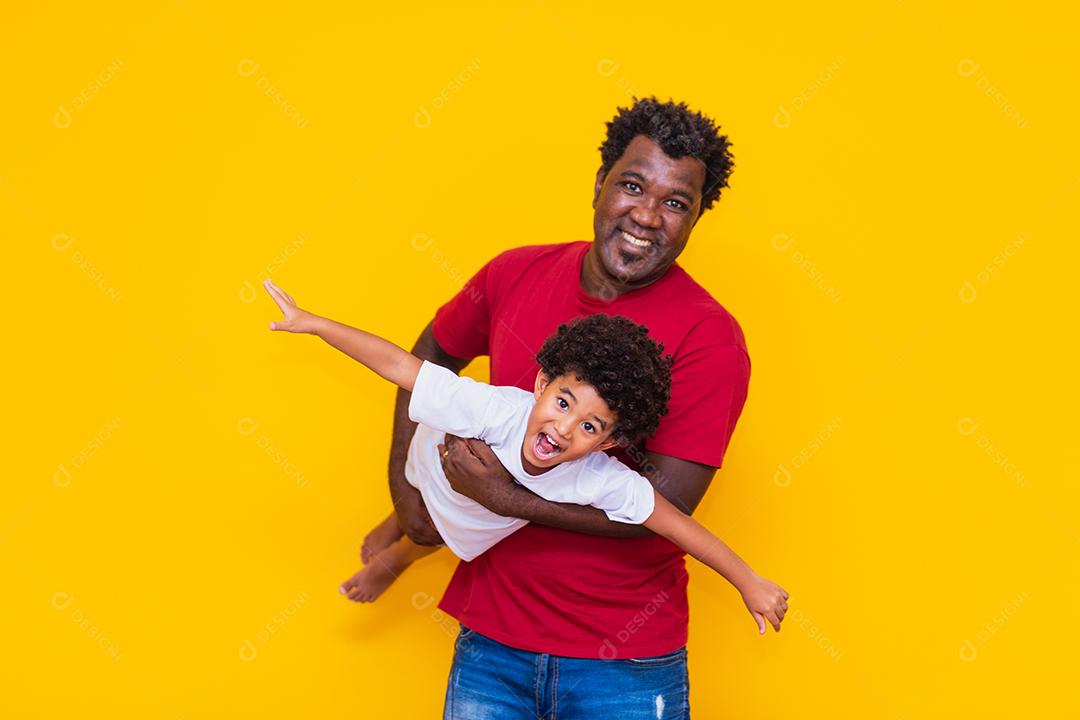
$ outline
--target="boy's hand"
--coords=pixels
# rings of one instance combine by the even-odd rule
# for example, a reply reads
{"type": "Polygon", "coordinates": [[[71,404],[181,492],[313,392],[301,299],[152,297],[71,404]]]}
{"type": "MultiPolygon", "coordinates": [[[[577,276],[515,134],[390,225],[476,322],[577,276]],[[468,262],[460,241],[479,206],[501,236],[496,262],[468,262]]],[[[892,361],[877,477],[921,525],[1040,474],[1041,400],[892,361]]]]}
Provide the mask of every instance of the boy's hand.
{"type": "Polygon", "coordinates": [[[764,634],[767,628],[766,620],[774,626],[776,632],[780,632],[780,625],[787,610],[788,593],[778,585],[767,579],[754,574],[744,588],[740,588],[741,595],[746,606],[757,623],[760,634],[764,634]]]}
{"type": "Polygon", "coordinates": [[[313,320],[316,316],[299,308],[292,297],[276,286],[270,279],[266,279],[263,284],[267,291],[283,313],[284,320],[270,323],[270,329],[276,331],[285,331],[295,333],[313,333],[313,320]]]}

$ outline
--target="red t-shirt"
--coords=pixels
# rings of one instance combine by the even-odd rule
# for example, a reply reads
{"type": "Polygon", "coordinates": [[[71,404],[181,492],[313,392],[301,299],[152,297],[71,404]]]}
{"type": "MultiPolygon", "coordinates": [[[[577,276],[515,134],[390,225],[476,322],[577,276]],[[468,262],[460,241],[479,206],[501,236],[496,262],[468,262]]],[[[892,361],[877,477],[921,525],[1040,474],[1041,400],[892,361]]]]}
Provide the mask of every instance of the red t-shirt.
{"type": "MultiPolygon", "coordinates": [[[[449,355],[465,358],[490,355],[490,383],[532,390],[537,370],[536,353],[558,325],[576,317],[600,312],[624,316],[649,327],[650,335],[675,356],[669,410],[655,435],[644,443],[647,450],[719,468],[746,398],[750,366],[742,332],[736,320],[676,263],[654,284],[608,300],[591,297],[580,286],[581,263],[591,243],[583,242],[525,247],[505,251],[483,266],[458,294],[438,310],[433,325],[434,338],[449,355]]],[[[460,562],[439,606],[471,629],[507,645],[534,652],[582,658],[648,657],[670,653],[686,644],[688,633],[687,577],[682,550],[664,538],[605,538],[529,524],[470,562],[460,562]]],[[[635,469],[633,458],[643,458],[640,449],[615,455],[635,469]]]]}

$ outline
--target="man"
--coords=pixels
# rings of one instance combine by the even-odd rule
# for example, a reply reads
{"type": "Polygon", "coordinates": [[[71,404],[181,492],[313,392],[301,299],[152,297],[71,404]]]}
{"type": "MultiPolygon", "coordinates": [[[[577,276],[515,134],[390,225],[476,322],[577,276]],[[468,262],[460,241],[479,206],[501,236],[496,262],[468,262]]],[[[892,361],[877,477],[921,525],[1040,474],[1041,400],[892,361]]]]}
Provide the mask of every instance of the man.
{"type": "MultiPolygon", "coordinates": [[[[674,355],[670,412],[644,447],[626,446],[616,456],[644,474],[665,497],[689,514],[697,507],[722,460],[746,397],[750,366],[740,325],[676,263],[700,215],[716,201],[733,167],[727,139],[711,120],[679,104],[649,98],[619,110],[601,147],[602,164],[594,180],[594,241],[515,248],[485,264],[458,295],[440,308],[413,348],[414,354],[459,372],[475,356],[490,355],[492,384],[527,386],[536,373],[535,352],[559,324],[577,316],[599,312],[625,316],[641,324],[674,355]]],[[[550,503],[514,482],[485,444],[448,437],[443,467],[454,488],[497,513],[527,519],[531,523],[474,560],[460,563],[439,606],[463,624],[447,689],[446,718],[562,717],[688,717],[686,645],[688,630],[687,577],[682,553],[671,543],[639,527],[612,522],[597,508],[550,503]]],[[[406,454],[415,425],[408,420],[408,392],[398,394],[390,463],[390,486],[400,526],[418,544],[440,542],[417,493],[403,476],[406,454]]],[[[529,219],[538,236],[543,236],[543,215],[529,219]]],[[[379,546],[386,538],[368,539],[379,546]]]]}

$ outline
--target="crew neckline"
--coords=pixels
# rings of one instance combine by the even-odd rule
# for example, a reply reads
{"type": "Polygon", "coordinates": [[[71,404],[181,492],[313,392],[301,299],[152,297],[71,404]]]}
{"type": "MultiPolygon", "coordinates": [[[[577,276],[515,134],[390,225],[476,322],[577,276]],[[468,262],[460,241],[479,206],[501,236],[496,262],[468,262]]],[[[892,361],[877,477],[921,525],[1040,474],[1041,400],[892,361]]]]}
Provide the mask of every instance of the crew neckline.
{"type": "Polygon", "coordinates": [[[575,281],[578,299],[588,305],[602,308],[643,297],[649,294],[670,278],[674,269],[678,267],[678,262],[673,263],[663,275],[651,284],[619,295],[609,300],[593,296],[587,293],[582,285],[581,277],[583,269],[584,258],[595,241],[580,241],[583,247],[579,252],[576,264],[577,271],[575,281]]]}

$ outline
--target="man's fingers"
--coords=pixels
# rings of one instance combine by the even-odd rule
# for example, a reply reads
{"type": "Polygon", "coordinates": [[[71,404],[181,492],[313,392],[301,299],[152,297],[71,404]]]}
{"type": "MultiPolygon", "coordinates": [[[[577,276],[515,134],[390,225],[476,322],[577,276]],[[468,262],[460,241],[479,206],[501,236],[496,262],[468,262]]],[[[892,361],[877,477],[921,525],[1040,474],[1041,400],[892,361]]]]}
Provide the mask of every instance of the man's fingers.
{"type": "Polygon", "coordinates": [[[773,626],[776,632],[780,632],[780,620],[774,612],[769,612],[766,616],[770,622],[773,626]]]}
{"type": "Polygon", "coordinates": [[[752,612],[752,615],[756,622],[758,626],[759,634],[764,634],[766,630],[766,623],[764,617],[760,613],[756,612],[752,612]]]}
{"type": "Polygon", "coordinates": [[[487,446],[483,441],[473,439],[465,439],[464,444],[471,455],[482,465],[486,466],[487,462],[481,456],[474,448],[474,444],[477,446],[483,446],[486,450],[487,446]]]}

